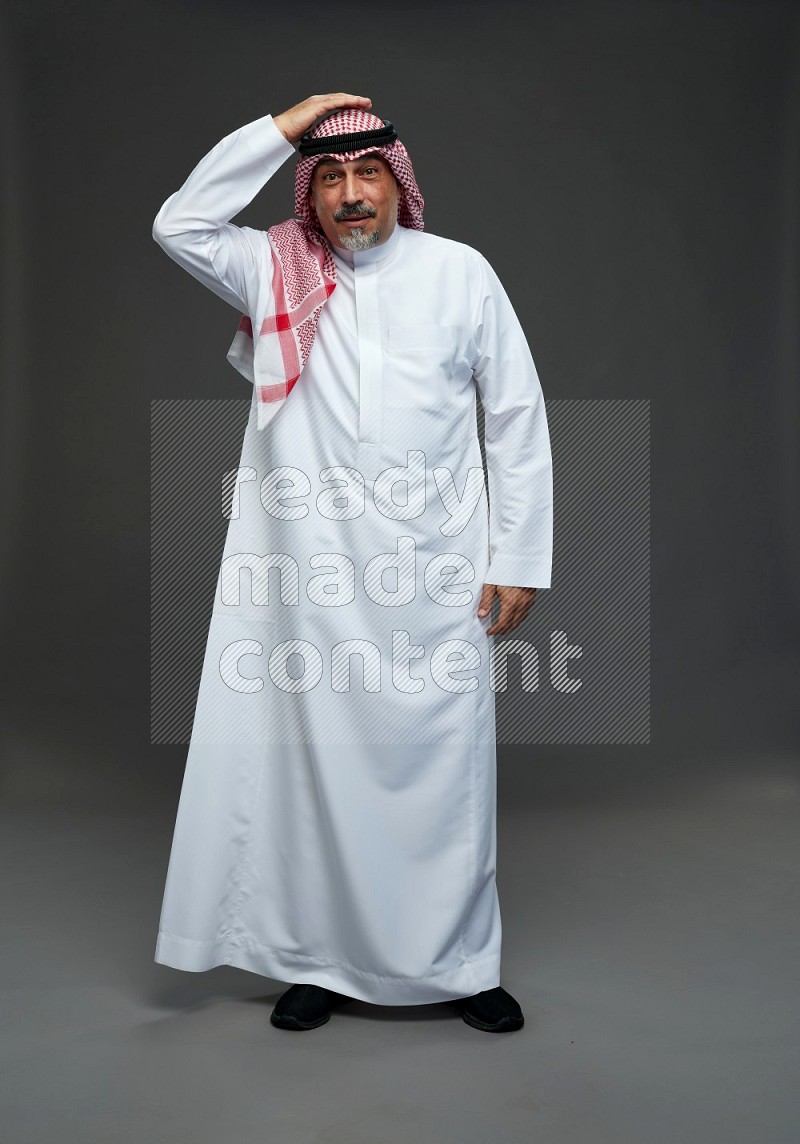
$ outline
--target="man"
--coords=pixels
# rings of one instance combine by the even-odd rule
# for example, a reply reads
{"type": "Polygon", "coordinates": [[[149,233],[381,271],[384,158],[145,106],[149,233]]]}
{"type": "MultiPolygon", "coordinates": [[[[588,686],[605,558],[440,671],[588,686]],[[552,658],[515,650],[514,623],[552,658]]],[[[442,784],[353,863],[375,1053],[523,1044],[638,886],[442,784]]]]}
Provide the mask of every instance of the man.
{"type": "Polygon", "coordinates": [[[270,1020],[281,1029],[313,1029],[329,1019],[331,1008],[354,998],[383,1005],[448,1002],[475,1028],[502,1033],[523,1026],[521,1006],[499,983],[501,928],[495,877],[496,750],[490,637],[513,631],[528,614],[537,588],[551,585],[553,467],[540,382],[519,322],[493,270],[477,250],[423,231],[423,204],[410,159],[391,123],[371,114],[369,98],[335,93],[307,99],[281,114],[260,117],[219,142],[159,210],[152,235],[173,259],[243,314],[227,357],[254,387],[216,595],[165,889],[155,961],[194,972],[226,963],[294,984],[277,1001],[270,1020]],[[294,218],[263,231],[230,223],[297,147],[294,218]],[[484,407],[488,508],[476,420],[476,392],[484,407]]]}

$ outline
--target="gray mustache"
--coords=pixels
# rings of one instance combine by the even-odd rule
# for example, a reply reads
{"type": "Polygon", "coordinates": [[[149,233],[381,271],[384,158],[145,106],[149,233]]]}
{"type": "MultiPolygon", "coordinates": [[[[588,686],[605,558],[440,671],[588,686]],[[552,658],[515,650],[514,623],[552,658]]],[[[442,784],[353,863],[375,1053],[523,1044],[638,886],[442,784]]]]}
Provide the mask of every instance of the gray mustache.
{"type": "Polygon", "coordinates": [[[376,211],[371,209],[363,208],[360,209],[356,208],[343,208],[334,214],[334,218],[338,221],[345,219],[364,215],[370,217],[376,217],[376,211]]]}

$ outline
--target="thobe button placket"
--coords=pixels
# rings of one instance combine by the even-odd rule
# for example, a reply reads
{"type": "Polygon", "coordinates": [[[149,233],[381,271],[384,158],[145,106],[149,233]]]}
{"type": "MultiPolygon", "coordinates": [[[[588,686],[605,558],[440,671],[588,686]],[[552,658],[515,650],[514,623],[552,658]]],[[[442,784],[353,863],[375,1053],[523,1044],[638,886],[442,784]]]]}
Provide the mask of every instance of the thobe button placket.
{"type": "Polygon", "coordinates": [[[356,465],[365,479],[372,481],[378,474],[380,463],[381,428],[382,355],[378,285],[377,279],[379,263],[369,262],[354,267],[354,276],[358,337],[359,369],[359,415],[356,465]]]}

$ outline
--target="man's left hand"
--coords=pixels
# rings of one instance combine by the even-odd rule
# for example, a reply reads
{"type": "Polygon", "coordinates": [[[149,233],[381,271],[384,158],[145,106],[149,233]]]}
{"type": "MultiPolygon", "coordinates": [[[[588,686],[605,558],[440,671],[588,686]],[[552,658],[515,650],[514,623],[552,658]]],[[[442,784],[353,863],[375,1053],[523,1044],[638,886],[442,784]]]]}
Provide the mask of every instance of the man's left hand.
{"type": "Polygon", "coordinates": [[[502,585],[484,584],[477,614],[481,618],[490,613],[495,595],[500,598],[500,607],[497,622],[487,630],[486,635],[506,634],[518,627],[526,617],[535,600],[537,588],[527,587],[515,587],[502,585]]]}

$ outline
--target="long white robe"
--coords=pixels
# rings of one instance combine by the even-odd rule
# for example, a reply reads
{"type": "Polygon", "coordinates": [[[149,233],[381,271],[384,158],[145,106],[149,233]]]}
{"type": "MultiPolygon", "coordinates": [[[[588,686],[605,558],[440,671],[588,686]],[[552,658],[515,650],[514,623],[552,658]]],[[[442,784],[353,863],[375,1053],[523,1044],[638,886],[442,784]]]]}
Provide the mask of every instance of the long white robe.
{"type": "MultiPolygon", "coordinates": [[[[550,587],[552,543],[552,467],[545,407],[536,368],[512,305],[487,260],[468,245],[398,226],[386,242],[363,253],[335,250],[338,284],[322,311],[310,359],[282,410],[260,431],[252,403],[214,605],[166,881],[155,961],[192,972],[226,963],[282,981],[319,984],[362,1000],[391,1005],[434,1002],[491,989],[500,982],[501,923],[496,883],[496,763],[494,698],[489,679],[491,617],[476,617],[482,583],[550,587]],[[484,407],[489,504],[486,495],[476,418],[476,385],[484,407]]],[[[157,214],[152,235],[173,259],[258,327],[269,302],[272,256],[265,232],[229,222],[294,152],[268,114],[228,135],[207,154],[157,214]]]]}

